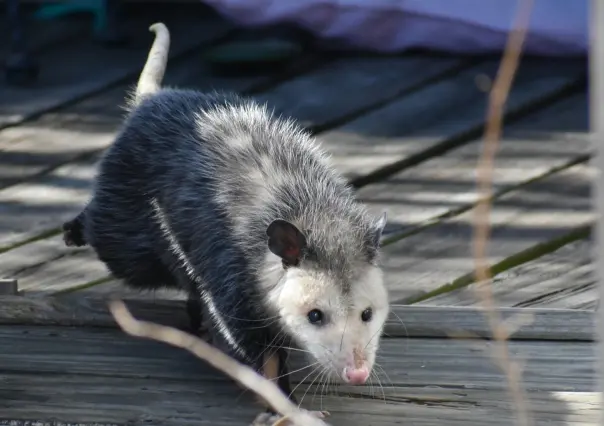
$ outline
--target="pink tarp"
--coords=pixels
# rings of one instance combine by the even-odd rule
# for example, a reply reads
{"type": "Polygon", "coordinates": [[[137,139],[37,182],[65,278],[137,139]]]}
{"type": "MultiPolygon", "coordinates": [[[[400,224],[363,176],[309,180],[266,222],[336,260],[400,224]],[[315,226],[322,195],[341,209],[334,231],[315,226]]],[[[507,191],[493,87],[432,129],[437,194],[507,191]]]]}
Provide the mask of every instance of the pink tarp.
{"type": "MultiPolygon", "coordinates": [[[[508,31],[511,27],[518,3],[512,0],[282,0],[201,0],[225,16],[243,25],[261,25],[285,22],[294,22],[329,42],[385,52],[399,51],[411,47],[429,48],[459,53],[482,53],[502,50],[508,31]]],[[[562,56],[586,53],[588,44],[588,0],[533,0],[532,16],[529,35],[525,45],[525,53],[562,56]]]]}

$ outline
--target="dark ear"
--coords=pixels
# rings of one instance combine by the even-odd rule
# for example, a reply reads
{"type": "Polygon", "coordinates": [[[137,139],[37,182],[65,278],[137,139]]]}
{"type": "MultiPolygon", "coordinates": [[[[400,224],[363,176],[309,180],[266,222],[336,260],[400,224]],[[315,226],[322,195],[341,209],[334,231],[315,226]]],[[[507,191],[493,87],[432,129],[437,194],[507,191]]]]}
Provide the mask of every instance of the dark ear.
{"type": "Polygon", "coordinates": [[[303,252],[306,248],[306,239],[296,226],[289,222],[281,219],[276,219],[268,227],[266,231],[268,238],[268,244],[270,251],[281,258],[288,265],[297,265],[302,257],[303,252]]]}

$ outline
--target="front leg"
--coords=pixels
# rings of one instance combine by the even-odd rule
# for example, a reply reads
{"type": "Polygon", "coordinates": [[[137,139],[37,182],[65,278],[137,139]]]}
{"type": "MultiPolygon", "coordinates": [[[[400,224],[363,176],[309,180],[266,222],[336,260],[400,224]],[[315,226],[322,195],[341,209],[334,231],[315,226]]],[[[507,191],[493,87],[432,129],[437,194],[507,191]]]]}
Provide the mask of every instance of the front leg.
{"type": "MultiPolygon", "coordinates": [[[[293,395],[291,390],[290,379],[287,363],[287,356],[288,354],[286,349],[277,349],[276,351],[266,352],[263,358],[263,363],[260,369],[260,373],[266,378],[276,383],[280,390],[289,398],[291,402],[297,405],[297,400],[293,395]]],[[[276,414],[272,408],[267,404],[267,413],[276,414]]]]}
{"type": "Polygon", "coordinates": [[[204,306],[202,302],[201,290],[197,287],[197,283],[190,279],[189,277],[183,269],[177,269],[174,273],[174,277],[178,288],[187,292],[186,310],[189,321],[189,332],[192,334],[205,340],[209,337],[202,332],[207,331],[202,328],[204,316],[203,314],[204,306]]]}
{"type": "Polygon", "coordinates": [[[189,318],[190,326],[192,334],[198,335],[201,329],[203,316],[202,315],[202,305],[201,296],[198,291],[193,285],[193,289],[188,292],[188,296],[186,304],[187,313],[189,318]]]}
{"type": "Polygon", "coordinates": [[[288,358],[289,352],[285,349],[279,349],[277,352],[277,359],[279,364],[278,369],[279,374],[277,378],[277,383],[282,392],[284,392],[292,402],[297,405],[298,404],[297,400],[293,394],[291,388],[291,380],[288,364],[288,358]]]}
{"type": "MultiPolygon", "coordinates": [[[[299,405],[296,399],[292,394],[290,384],[290,377],[287,366],[287,357],[288,353],[284,348],[269,352],[268,350],[258,347],[258,352],[248,355],[257,360],[249,366],[255,370],[266,378],[275,382],[279,388],[289,399],[295,406],[299,405]]],[[[271,426],[277,421],[284,420],[268,403],[258,396],[261,405],[267,408],[264,413],[259,414],[253,424],[259,426],[271,426]]],[[[209,328],[213,346],[237,360],[238,362],[245,363],[241,358],[233,354],[232,350],[219,332],[218,333],[215,326],[209,328]]],[[[330,414],[326,411],[317,411],[311,413],[317,417],[324,418],[330,414]]]]}
{"type": "MultiPolygon", "coordinates": [[[[291,390],[290,374],[287,366],[288,351],[282,348],[264,355],[264,362],[262,370],[263,375],[268,379],[276,382],[279,388],[289,399],[293,404],[298,406],[299,404],[291,390]]],[[[328,411],[311,411],[310,413],[320,418],[324,418],[330,415],[328,411]]],[[[270,415],[272,420],[278,415],[270,405],[266,404],[267,406],[265,413],[270,415]]]]}

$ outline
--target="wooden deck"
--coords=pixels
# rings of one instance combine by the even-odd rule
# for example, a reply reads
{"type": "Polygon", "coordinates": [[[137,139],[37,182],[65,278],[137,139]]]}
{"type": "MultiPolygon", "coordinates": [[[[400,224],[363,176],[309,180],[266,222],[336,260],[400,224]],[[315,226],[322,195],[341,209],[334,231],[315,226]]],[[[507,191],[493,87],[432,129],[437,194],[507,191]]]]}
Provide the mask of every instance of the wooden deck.
{"type": "MultiPolygon", "coordinates": [[[[385,57],[308,53],[283,70],[256,76],[219,77],[203,61],[203,52],[236,29],[217,18],[187,7],[180,13],[140,12],[129,30],[134,40],[126,49],[103,49],[86,37],[87,22],[71,17],[68,26],[50,22],[33,29],[32,39],[43,69],[37,88],[0,87],[0,278],[17,279],[19,294],[0,297],[0,424],[39,424],[186,425],[245,425],[259,410],[253,397],[184,351],[153,342],[131,338],[118,329],[104,305],[109,294],[125,296],[137,317],[175,325],[184,324],[183,295],[166,292],[142,295],[128,291],[112,278],[90,249],[65,248],[58,227],[81,209],[88,198],[98,156],[109,145],[122,116],[123,97],[141,69],[151,38],[146,28],[154,19],[163,19],[172,31],[172,49],[165,84],[209,90],[232,90],[258,98],[296,118],[312,130],[332,154],[335,163],[357,189],[359,198],[377,213],[385,209],[390,217],[383,246],[386,275],[394,307],[378,361],[381,367],[371,386],[330,388],[301,372],[295,374],[302,405],[330,410],[332,425],[513,425],[515,409],[493,351],[490,330],[476,305],[471,248],[472,222],[476,200],[475,169],[481,147],[488,86],[499,65],[499,57],[464,58],[422,53],[385,57]],[[460,332],[477,334],[481,340],[451,339],[460,332]]],[[[504,135],[497,158],[489,261],[496,274],[492,292],[506,317],[519,312],[533,312],[535,321],[512,336],[511,355],[524,361],[523,385],[534,425],[595,425],[600,408],[596,385],[593,314],[598,302],[591,256],[592,205],[586,59],[524,58],[507,105],[504,135]]]]}

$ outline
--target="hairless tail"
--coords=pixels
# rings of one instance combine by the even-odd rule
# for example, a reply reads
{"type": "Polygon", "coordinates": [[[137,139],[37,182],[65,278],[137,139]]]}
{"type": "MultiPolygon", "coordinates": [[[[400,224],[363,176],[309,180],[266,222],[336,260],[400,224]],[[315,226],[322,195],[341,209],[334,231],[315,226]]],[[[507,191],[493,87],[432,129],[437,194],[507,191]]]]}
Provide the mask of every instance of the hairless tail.
{"type": "Polygon", "coordinates": [[[134,96],[132,100],[132,105],[137,105],[145,95],[155,93],[160,89],[166,68],[170,45],[170,34],[168,29],[163,23],[159,22],[149,26],[149,31],[155,33],[155,38],[148,55],[147,60],[141,73],[137,84],[134,96]]]}

